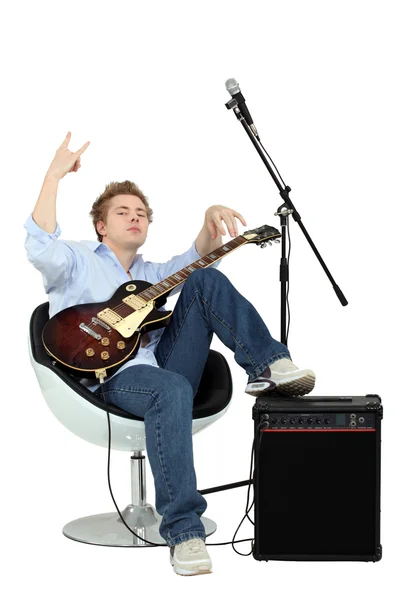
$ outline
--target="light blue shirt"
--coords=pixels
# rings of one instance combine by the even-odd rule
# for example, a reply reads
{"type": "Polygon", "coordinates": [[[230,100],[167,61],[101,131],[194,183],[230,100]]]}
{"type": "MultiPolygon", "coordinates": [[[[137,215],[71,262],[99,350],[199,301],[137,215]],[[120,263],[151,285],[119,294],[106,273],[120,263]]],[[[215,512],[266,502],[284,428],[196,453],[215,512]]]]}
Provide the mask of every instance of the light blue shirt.
{"type": "MultiPolygon", "coordinates": [[[[130,279],[114,253],[106,244],[98,241],[83,240],[79,242],[59,239],[61,231],[58,222],[54,233],[49,233],[41,229],[33,219],[31,213],[24,225],[27,235],[24,246],[27,252],[27,259],[42,273],[44,287],[49,301],[49,318],[68,307],[87,303],[104,302],[109,299],[122,284],[130,279]]],[[[141,253],[136,255],[129,269],[133,280],[143,280],[154,284],[166,278],[201,258],[196,249],[195,242],[184,254],[174,256],[169,260],[163,263],[144,261],[141,253]]],[[[165,327],[148,332],[150,342],[144,347],[140,346],[134,358],[128,360],[112,375],[108,377],[107,381],[119,372],[130,366],[140,364],[148,364],[158,367],[154,352],[165,327]]],[[[81,378],[80,382],[93,392],[101,385],[97,379],[81,378]]],[[[171,290],[169,296],[180,292],[184,283],[171,290]]],[[[167,304],[157,309],[168,312],[167,304]]],[[[216,267],[221,263],[221,259],[209,266],[216,267]]]]}

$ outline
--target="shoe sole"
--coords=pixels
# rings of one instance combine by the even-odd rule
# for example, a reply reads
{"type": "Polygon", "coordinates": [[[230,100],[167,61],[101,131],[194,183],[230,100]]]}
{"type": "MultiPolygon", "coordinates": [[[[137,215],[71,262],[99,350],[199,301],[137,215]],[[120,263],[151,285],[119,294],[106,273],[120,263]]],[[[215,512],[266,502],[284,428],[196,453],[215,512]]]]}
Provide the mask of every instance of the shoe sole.
{"type": "Polygon", "coordinates": [[[291,396],[301,396],[309,393],[314,389],[315,383],[315,377],[311,375],[304,375],[303,377],[277,383],[274,387],[270,386],[260,390],[259,388],[249,389],[246,388],[246,393],[255,396],[263,395],[272,392],[278,392],[284,395],[291,396]]]}
{"type": "Polygon", "coordinates": [[[191,576],[205,574],[212,573],[212,565],[199,565],[195,566],[192,570],[185,569],[174,564],[173,558],[170,558],[170,562],[173,567],[175,573],[185,576],[191,576]]]}

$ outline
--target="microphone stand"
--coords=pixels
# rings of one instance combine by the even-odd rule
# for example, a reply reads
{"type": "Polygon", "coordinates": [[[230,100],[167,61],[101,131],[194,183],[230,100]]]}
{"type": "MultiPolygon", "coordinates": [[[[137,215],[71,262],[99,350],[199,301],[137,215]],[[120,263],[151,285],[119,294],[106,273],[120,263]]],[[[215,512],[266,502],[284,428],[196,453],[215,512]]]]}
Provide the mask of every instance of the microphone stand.
{"type": "Polygon", "coordinates": [[[336,283],[302,222],[300,215],[294,206],[292,201],[289,197],[290,187],[288,186],[283,187],[277,177],[255,138],[254,134],[241,113],[236,100],[233,98],[225,104],[228,110],[233,109],[237,118],[241,123],[279,190],[280,195],[284,202],[279,206],[275,215],[279,215],[282,235],[281,240],[281,256],[280,271],[281,293],[281,342],[287,346],[287,310],[286,299],[289,282],[289,278],[288,259],[286,255],[286,232],[288,225],[288,218],[291,214],[309,243],[332,285],[341,304],[345,306],[349,303],[336,283]]]}

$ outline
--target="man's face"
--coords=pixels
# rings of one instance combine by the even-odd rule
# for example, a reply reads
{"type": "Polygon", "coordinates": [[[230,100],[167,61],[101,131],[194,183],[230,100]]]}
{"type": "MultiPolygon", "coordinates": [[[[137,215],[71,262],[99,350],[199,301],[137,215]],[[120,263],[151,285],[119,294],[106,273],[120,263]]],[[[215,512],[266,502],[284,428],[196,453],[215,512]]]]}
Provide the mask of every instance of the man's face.
{"type": "Polygon", "coordinates": [[[106,224],[102,221],[97,222],[97,228],[99,232],[103,237],[103,242],[107,244],[109,240],[113,246],[114,245],[128,249],[131,248],[137,249],[144,244],[146,239],[149,225],[145,206],[139,197],[132,195],[122,194],[112,198],[107,217],[106,224]],[[137,228],[141,231],[131,230],[132,226],[137,228]]]}

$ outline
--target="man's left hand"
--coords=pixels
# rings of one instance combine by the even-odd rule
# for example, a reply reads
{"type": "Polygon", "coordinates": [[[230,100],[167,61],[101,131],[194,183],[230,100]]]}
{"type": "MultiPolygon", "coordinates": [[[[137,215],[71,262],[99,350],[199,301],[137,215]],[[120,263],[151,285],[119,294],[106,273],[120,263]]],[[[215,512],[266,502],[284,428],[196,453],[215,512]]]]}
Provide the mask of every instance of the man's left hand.
{"type": "Polygon", "coordinates": [[[205,214],[205,222],[212,238],[215,239],[220,232],[222,236],[227,234],[223,225],[224,221],[232,237],[238,236],[237,224],[235,218],[239,218],[243,225],[247,225],[242,215],[236,211],[228,207],[221,205],[212,205],[207,210],[205,214]]]}

